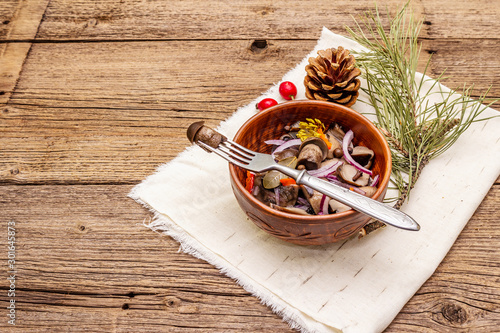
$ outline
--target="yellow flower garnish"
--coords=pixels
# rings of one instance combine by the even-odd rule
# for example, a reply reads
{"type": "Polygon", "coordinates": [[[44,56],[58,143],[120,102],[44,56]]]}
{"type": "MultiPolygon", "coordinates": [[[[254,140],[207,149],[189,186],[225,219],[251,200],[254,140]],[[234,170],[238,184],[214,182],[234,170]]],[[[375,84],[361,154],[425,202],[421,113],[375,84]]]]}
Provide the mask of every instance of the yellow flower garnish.
{"type": "Polygon", "coordinates": [[[297,134],[297,137],[303,141],[310,137],[321,137],[321,136],[324,132],[325,128],[324,124],[318,119],[305,118],[307,122],[299,122],[299,127],[300,129],[297,134]]]}

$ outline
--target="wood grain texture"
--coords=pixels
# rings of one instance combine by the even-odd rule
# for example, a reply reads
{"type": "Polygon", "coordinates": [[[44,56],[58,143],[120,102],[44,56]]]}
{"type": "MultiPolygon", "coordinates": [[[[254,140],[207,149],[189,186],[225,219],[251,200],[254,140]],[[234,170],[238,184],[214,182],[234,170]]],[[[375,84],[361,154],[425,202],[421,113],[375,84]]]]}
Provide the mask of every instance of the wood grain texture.
{"type": "MultiPolygon", "coordinates": [[[[16,298],[19,320],[16,329],[21,332],[49,331],[54,332],[92,330],[122,332],[129,331],[133,328],[146,332],[239,332],[292,332],[285,323],[257,300],[206,262],[178,252],[178,244],[168,237],[156,235],[141,223],[150,219],[150,213],[126,197],[131,185],[102,186],[98,185],[51,186],[47,185],[22,186],[0,186],[0,203],[3,213],[0,219],[1,232],[5,233],[7,221],[15,221],[18,247],[16,298]]],[[[500,198],[500,184],[496,184],[492,189],[460,236],[450,252],[436,272],[401,311],[386,332],[449,332],[471,329],[475,331],[492,332],[500,323],[500,251],[498,247],[490,248],[491,240],[500,237],[496,204],[500,198]]],[[[4,310],[8,300],[6,296],[7,280],[0,280],[0,305],[4,310]]],[[[0,321],[0,328],[8,327],[5,321],[0,321]]],[[[4,249],[6,240],[1,238],[0,245],[4,249]]]]}
{"type": "MultiPolygon", "coordinates": [[[[367,8],[365,2],[361,0],[346,2],[333,10],[331,2],[324,0],[315,2],[315,14],[312,18],[305,9],[311,6],[310,2],[301,0],[291,2],[282,0],[272,2],[263,0],[248,2],[233,1],[229,2],[191,1],[150,1],[135,0],[122,3],[117,1],[105,2],[82,1],[78,2],[53,1],[48,9],[46,18],[37,38],[55,40],[162,39],[225,39],[249,39],[253,38],[288,39],[318,39],[317,27],[325,25],[340,30],[346,24],[352,22],[350,14],[359,14],[367,8]],[[300,27],[295,22],[301,22],[300,27]]],[[[402,3],[397,0],[390,0],[389,4],[402,3]]]]}
{"type": "MultiPolygon", "coordinates": [[[[18,306],[18,321],[15,329],[22,332],[55,331],[106,331],[125,332],[134,327],[141,331],[201,332],[227,330],[233,332],[245,330],[278,332],[287,330],[287,325],[258,301],[210,265],[189,255],[178,252],[179,245],[170,238],[156,235],[141,223],[150,219],[150,213],[126,197],[132,186],[0,186],[1,225],[4,235],[8,221],[15,221],[18,248],[16,258],[17,271],[16,302],[18,306]]],[[[2,279],[0,286],[0,302],[2,309],[6,308],[7,279],[2,279]]],[[[0,327],[7,328],[6,321],[0,320],[0,327]]],[[[6,249],[6,242],[2,237],[1,246],[6,249]]]]}
{"type": "MultiPolygon", "coordinates": [[[[375,8],[375,2],[367,2],[362,0],[344,1],[333,4],[327,0],[316,1],[312,4],[306,0],[289,1],[281,0],[273,2],[262,0],[248,2],[172,1],[149,1],[135,0],[122,2],[68,1],[51,1],[37,39],[61,40],[82,39],[226,39],[318,39],[317,27],[325,26],[337,33],[343,33],[345,25],[351,25],[353,21],[351,16],[358,17],[367,10],[375,8]]],[[[487,0],[472,1],[462,0],[454,1],[452,6],[448,0],[425,0],[413,2],[413,7],[418,17],[425,18],[427,24],[422,37],[433,38],[478,38],[483,37],[498,38],[500,29],[500,7],[487,0]]],[[[379,2],[382,18],[387,21],[387,10],[393,14],[406,0],[388,0],[379,2]]]]}
{"type": "MultiPolygon", "coordinates": [[[[18,320],[15,328],[7,324],[6,315],[8,281],[0,274],[0,331],[29,332],[105,331],[116,332],[294,332],[281,318],[208,263],[178,251],[179,244],[142,226],[152,218],[149,212],[126,197],[132,186],[153,172],[161,164],[171,160],[188,145],[184,129],[195,120],[204,119],[213,127],[267,90],[313,48],[323,26],[342,34],[347,23],[375,5],[364,0],[344,1],[230,1],[122,1],[2,0],[0,7],[0,233],[5,236],[9,220],[16,223],[17,290],[18,320]]],[[[496,332],[500,326],[500,225],[500,177],[439,267],[389,326],[386,332],[496,332]]],[[[475,83],[475,97],[491,87],[491,96],[499,98],[500,8],[493,0],[421,0],[412,2],[417,15],[425,20],[421,36],[424,55],[432,55],[430,74],[434,77],[447,68],[446,86],[453,87],[475,83]]],[[[393,14],[401,0],[378,1],[393,14]]],[[[7,237],[0,237],[0,248],[7,249],[7,237]]],[[[0,255],[6,261],[7,251],[0,255]]]]}
{"type": "Polygon", "coordinates": [[[12,28],[13,18],[17,8],[20,0],[2,0],[2,6],[0,6],[0,38],[3,39],[8,38],[9,32],[12,28]]]}
{"type": "MultiPolygon", "coordinates": [[[[7,1],[4,9],[0,10],[0,36],[8,40],[31,40],[35,38],[41,20],[47,6],[49,0],[20,0],[18,1],[7,1]]],[[[8,101],[19,78],[20,73],[25,60],[31,48],[31,43],[6,43],[0,45],[0,105],[8,101]]]]}
{"type": "MultiPolygon", "coordinates": [[[[259,53],[251,50],[252,40],[234,41],[203,41],[60,43],[34,44],[23,68],[24,75],[20,78],[7,106],[0,108],[0,132],[3,138],[4,149],[0,150],[0,182],[5,183],[129,183],[138,182],[159,165],[172,159],[189,144],[185,136],[185,129],[197,119],[206,119],[208,125],[214,126],[264,92],[306,56],[314,46],[314,41],[271,41],[266,49],[259,53]]],[[[476,82],[475,96],[482,93],[491,85],[491,96],[500,96],[500,83],[495,78],[500,76],[500,67],[495,67],[496,55],[500,53],[500,44],[487,39],[477,40],[425,41],[423,48],[435,53],[431,63],[431,72],[435,75],[448,68],[445,83],[451,87],[458,87],[464,83],[476,82]],[[473,47],[480,45],[476,52],[469,52],[473,47]]]]}

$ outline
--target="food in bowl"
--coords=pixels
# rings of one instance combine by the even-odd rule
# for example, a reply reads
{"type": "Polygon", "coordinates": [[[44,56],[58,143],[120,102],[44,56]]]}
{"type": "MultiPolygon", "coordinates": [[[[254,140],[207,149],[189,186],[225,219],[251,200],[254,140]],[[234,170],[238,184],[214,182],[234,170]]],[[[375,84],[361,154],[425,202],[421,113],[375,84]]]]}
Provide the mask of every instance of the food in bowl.
{"type": "MultiPolygon", "coordinates": [[[[321,120],[324,124],[337,123],[347,131],[352,130],[354,134],[353,144],[359,146],[366,146],[374,152],[370,169],[374,175],[379,175],[376,192],[370,197],[375,200],[382,201],[385,195],[389,181],[392,166],[390,149],[384,137],[371,121],[359,113],[347,107],[329,102],[306,100],[298,100],[282,103],[257,113],[245,122],[233,137],[233,141],[249,149],[262,153],[271,154],[274,146],[263,143],[267,140],[274,140],[288,133],[286,127],[308,118],[321,120]]],[[[260,201],[246,189],[247,181],[247,171],[229,163],[230,181],[234,195],[239,205],[251,221],[257,226],[273,236],[285,241],[302,245],[316,245],[340,241],[355,235],[367,224],[372,220],[369,216],[351,209],[340,213],[320,215],[299,215],[274,209],[260,201]]]]}
{"type": "MultiPolygon", "coordinates": [[[[299,170],[306,169],[309,174],[327,181],[347,188],[363,195],[370,197],[377,191],[378,175],[374,175],[370,168],[375,157],[374,151],[364,145],[353,145],[354,133],[335,122],[331,122],[326,127],[320,119],[308,118],[304,121],[299,121],[294,124],[282,126],[287,132],[277,139],[265,140],[263,144],[273,146],[272,155],[277,163],[299,170]]],[[[258,174],[247,171],[245,184],[248,191],[252,193],[258,200],[274,209],[293,214],[310,215],[321,215],[339,213],[352,209],[346,205],[304,185],[297,185],[295,180],[276,170],[273,170],[258,174]]]]}

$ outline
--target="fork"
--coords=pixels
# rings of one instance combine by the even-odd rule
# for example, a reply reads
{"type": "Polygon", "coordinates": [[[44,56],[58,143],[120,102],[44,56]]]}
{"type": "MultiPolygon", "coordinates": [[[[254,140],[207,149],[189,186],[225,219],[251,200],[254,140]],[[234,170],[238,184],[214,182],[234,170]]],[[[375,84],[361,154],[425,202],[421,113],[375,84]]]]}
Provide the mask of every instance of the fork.
{"type": "Polygon", "coordinates": [[[295,179],[297,184],[303,184],[358,211],[389,225],[406,230],[418,231],[420,227],[418,223],[408,215],[394,208],[375,200],[340,186],[310,175],[306,170],[298,170],[276,163],[273,157],[269,154],[257,153],[234,142],[226,138],[223,139],[215,149],[201,141],[195,141],[198,145],[207,150],[215,153],[229,162],[237,166],[253,172],[259,173],[271,170],[276,170],[286,175],[295,179]]]}

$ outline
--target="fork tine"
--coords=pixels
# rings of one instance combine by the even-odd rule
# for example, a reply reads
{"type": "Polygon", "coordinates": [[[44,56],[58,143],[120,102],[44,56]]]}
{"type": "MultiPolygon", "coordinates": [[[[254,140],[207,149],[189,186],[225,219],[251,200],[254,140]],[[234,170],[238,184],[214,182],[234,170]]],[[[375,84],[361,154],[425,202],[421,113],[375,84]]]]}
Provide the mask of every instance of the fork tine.
{"type": "Polygon", "coordinates": [[[246,162],[241,158],[237,156],[230,154],[230,152],[223,150],[214,148],[200,141],[195,142],[202,147],[207,149],[210,151],[215,153],[229,162],[235,165],[245,169],[248,169],[248,162],[246,162]],[[239,160],[235,159],[237,158],[241,159],[239,160]]]}
{"type": "Polygon", "coordinates": [[[253,157],[246,154],[240,152],[234,149],[228,147],[224,145],[219,145],[217,149],[225,153],[229,156],[244,163],[249,163],[251,162],[253,157]]]}
{"type": "Polygon", "coordinates": [[[224,147],[239,155],[240,155],[249,159],[251,159],[256,156],[254,151],[253,154],[247,153],[249,150],[245,148],[245,150],[241,149],[245,147],[243,147],[227,141],[223,141],[222,143],[221,141],[220,147],[224,147]]]}
{"type": "Polygon", "coordinates": [[[228,139],[228,140],[224,141],[230,144],[247,153],[251,155],[252,157],[256,155],[256,152],[249,149],[245,147],[240,145],[235,142],[228,139]]]}

